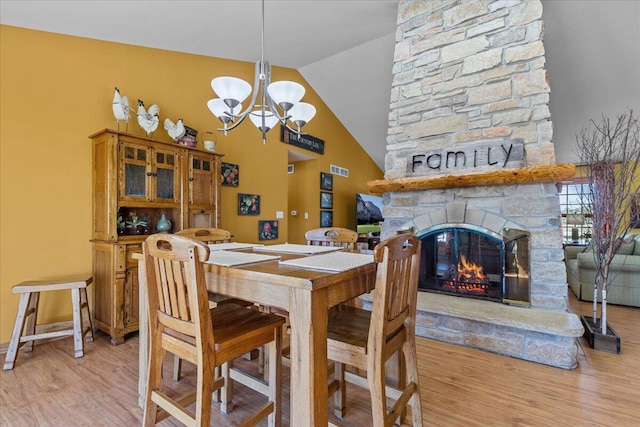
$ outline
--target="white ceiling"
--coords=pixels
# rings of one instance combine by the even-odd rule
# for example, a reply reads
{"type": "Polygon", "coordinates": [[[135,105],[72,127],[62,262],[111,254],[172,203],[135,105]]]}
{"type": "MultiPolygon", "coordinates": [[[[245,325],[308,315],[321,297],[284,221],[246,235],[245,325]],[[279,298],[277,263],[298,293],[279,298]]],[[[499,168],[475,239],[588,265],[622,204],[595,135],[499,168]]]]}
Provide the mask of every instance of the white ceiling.
{"type": "MultiPolygon", "coordinates": [[[[275,65],[297,69],[380,167],[384,170],[397,9],[397,0],[265,0],[265,59],[275,65]]],[[[182,52],[254,62],[260,58],[261,34],[261,2],[257,0],[174,0],[158,1],[136,0],[0,0],[0,23],[15,26],[182,52]]],[[[616,112],[620,106],[639,107],[640,43],[640,1],[574,1],[544,0],[545,44],[552,89],[551,108],[556,138],[569,139],[594,116],[557,120],[573,111],[572,101],[579,100],[581,113],[592,114],[591,110],[584,111],[584,91],[594,86],[593,74],[602,79],[608,76],[604,70],[622,71],[621,76],[606,79],[614,84],[605,108],[596,105],[597,116],[611,108],[616,112]],[[574,28],[592,35],[588,40],[597,39],[599,34],[617,34],[616,44],[605,50],[597,50],[575,33],[574,28]],[[597,55],[619,62],[602,64],[597,55]],[[587,64],[576,69],[575,62],[587,64]],[[562,123],[570,123],[571,127],[563,128],[562,123]],[[554,85],[554,80],[563,84],[554,85]]]]}

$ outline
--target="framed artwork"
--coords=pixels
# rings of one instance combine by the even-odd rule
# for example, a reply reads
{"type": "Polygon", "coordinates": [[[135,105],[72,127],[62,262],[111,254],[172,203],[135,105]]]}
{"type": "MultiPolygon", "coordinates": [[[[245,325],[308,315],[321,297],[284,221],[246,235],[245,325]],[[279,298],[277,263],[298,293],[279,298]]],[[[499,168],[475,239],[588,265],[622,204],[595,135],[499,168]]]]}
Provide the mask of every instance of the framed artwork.
{"type": "Polygon", "coordinates": [[[320,227],[332,227],[333,225],[333,220],[332,211],[321,211],[320,214],[320,227]]]}
{"type": "Polygon", "coordinates": [[[325,192],[321,191],[320,194],[320,208],[323,209],[332,209],[333,207],[333,194],[328,192],[325,192]]]}
{"type": "Polygon", "coordinates": [[[278,238],[278,220],[259,220],[259,231],[258,229],[259,236],[259,240],[274,240],[278,238]]]}
{"type": "Polygon", "coordinates": [[[253,194],[248,194],[238,193],[238,215],[260,215],[260,196],[253,194]]]}
{"type": "Polygon", "coordinates": [[[239,187],[239,165],[235,164],[228,163],[222,162],[221,165],[221,185],[226,186],[239,187]]]}
{"type": "Polygon", "coordinates": [[[333,175],[328,173],[320,172],[320,189],[323,190],[332,191],[333,187],[333,175]]]}

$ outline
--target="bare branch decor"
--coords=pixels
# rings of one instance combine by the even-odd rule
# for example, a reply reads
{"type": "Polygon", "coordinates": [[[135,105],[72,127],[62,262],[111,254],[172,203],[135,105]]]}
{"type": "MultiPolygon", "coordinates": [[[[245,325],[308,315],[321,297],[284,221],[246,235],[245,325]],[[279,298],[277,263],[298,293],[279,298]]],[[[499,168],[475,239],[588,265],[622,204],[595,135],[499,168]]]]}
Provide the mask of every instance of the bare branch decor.
{"type": "Polygon", "coordinates": [[[577,137],[577,153],[588,177],[589,191],[585,196],[584,205],[589,206],[592,213],[593,228],[592,239],[594,261],[596,268],[596,279],[594,285],[594,292],[592,322],[597,325],[598,294],[602,297],[600,326],[602,334],[607,335],[606,305],[609,280],[609,268],[625,236],[629,232],[632,223],[631,210],[633,199],[639,191],[640,135],[640,122],[632,109],[611,120],[605,116],[598,122],[592,120],[588,128],[583,129],[577,137]]]}

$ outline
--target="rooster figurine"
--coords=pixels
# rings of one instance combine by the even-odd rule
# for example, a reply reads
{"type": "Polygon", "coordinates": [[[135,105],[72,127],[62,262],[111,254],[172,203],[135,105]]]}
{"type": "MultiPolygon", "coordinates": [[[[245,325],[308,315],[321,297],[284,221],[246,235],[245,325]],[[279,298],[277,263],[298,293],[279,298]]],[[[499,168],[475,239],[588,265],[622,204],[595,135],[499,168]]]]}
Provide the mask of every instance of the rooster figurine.
{"type": "Polygon", "coordinates": [[[155,104],[151,105],[148,110],[145,110],[144,103],[142,100],[138,100],[137,120],[142,129],[146,132],[147,136],[149,136],[157,129],[159,122],[159,106],[155,104]]]}
{"type": "Polygon", "coordinates": [[[112,106],[114,115],[117,121],[118,129],[119,130],[120,121],[125,121],[125,133],[128,128],[128,121],[130,117],[130,108],[129,101],[127,96],[121,96],[119,90],[116,86],[115,88],[112,106]]]}
{"type": "Polygon", "coordinates": [[[185,135],[186,131],[183,123],[183,119],[181,117],[175,124],[167,117],[164,122],[164,127],[168,134],[174,141],[178,141],[180,139],[185,135]]]}

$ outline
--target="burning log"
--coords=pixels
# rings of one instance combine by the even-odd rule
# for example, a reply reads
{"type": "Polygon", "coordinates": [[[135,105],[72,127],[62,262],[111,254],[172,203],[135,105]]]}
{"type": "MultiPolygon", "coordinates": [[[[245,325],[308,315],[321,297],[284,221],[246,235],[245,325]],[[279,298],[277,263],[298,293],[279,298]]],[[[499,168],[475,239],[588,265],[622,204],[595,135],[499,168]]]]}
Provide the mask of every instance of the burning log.
{"type": "Polygon", "coordinates": [[[467,260],[467,258],[463,255],[460,256],[460,261],[458,264],[458,281],[461,282],[477,284],[484,284],[489,285],[489,279],[484,273],[483,267],[476,264],[467,260]]]}

